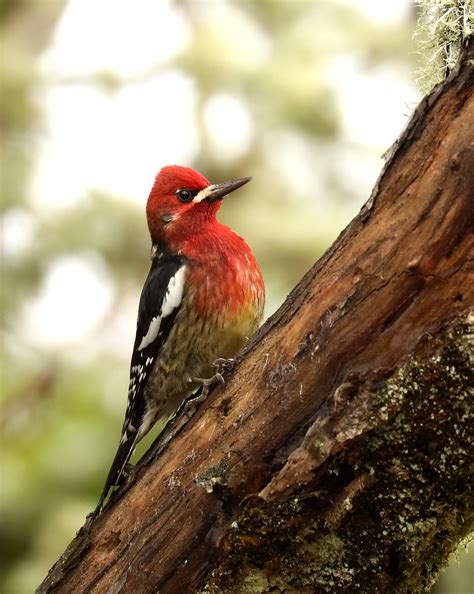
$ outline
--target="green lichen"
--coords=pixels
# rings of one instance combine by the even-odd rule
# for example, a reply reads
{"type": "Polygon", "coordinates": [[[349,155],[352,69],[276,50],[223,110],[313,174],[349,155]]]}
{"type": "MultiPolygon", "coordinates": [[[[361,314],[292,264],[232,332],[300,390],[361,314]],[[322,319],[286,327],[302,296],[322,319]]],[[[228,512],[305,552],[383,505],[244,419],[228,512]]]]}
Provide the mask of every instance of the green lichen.
{"type": "Polygon", "coordinates": [[[467,323],[457,322],[436,335],[426,338],[417,351],[381,388],[368,394],[366,386],[358,392],[360,397],[371,401],[367,409],[367,430],[353,440],[349,447],[327,460],[312,483],[299,490],[298,494],[276,504],[265,502],[248,504],[231,526],[224,538],[224,561],[214,571],[203,590],[210,593],[297,592],[340,593],[361,592],[411,593],[428,591],[436,579],[438,572],[461,539],[466,536],[474,524],[473,475],[469,453],[473,446],[473,414],[469,402],[469,388],[472,384],[472,333],[467,323]],[[370,477],[370,481],[350,499],[351,486],[362,476],[370,477]],[[337,505],[342,492],[348,496],[349,505],[337,505]]]}

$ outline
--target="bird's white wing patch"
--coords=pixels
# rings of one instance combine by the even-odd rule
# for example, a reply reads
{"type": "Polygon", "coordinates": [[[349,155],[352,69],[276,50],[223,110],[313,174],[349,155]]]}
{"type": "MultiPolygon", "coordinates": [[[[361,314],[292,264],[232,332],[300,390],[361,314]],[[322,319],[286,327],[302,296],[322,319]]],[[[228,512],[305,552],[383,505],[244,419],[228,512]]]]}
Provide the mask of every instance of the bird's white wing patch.
{"type": "Polygon", "coordinates": [[[175,308],[179,306],[182,300],[186,268],[183,264],[178,270],[175,275],[171,277],[161,310],[161,317],[163,318],[171,314],[175,308]]]}
{"type": "Polygon", "coordinates": [[[137,350],[141,350],[143,349],[154,341],[158,335],[161,322],[161,316],[157,316],[152,318],[151,322],[146,335],[142,339],[140,344],[137,350]]]}
{"type": "Polygon", "coordinates": [[[162,319],[168,316],[180,305],[183,294],[186,266],[182,265],[170,279],[161,308],[160,314],[152,319],[146,334],[142,339],[138,348],[138,350],[142,350],[154,341],[158,336],[162,319]]]}

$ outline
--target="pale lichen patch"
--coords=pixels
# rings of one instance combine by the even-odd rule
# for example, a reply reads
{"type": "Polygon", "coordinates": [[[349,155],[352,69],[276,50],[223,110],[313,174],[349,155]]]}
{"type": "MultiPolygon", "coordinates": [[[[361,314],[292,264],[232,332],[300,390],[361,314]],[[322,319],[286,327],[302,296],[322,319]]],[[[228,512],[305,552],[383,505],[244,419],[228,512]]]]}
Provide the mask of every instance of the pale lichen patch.
{"type": "Polygon", "coordinates": [[[461,52],[463,41],[469,36],[474,34],[474,8],[471,0],[416,0],[419,10],[419,16],[415,36],[418,46],[418,53],[422,55],[423,65],[419,70],[417,81],[423,93],[429,92],[434,85],[442,81],[445,77],[455,66],[461,52]]]}

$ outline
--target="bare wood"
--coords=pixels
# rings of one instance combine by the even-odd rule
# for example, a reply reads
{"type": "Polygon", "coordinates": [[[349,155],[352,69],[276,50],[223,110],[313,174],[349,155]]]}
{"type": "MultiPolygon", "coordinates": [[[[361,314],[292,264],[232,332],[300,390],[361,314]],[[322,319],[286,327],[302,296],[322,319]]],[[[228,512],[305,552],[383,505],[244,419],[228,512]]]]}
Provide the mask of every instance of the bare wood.
{"type": "Polygon", "coordinates": [[[269,590],[291,592],[420,592],[429,586],[455,546],[474,526],[473,486],[468,464],[473,438],[472,408],[466,399],[472,382],[473,290],[472,265],[474,194],[474,44],[471,40],[458,67],[447,82],[422,101],[396,145],[368,203],[251,342],[227,380],[226,389],[215,391],[188,424],[169,440],[170,428],[158,440],[127,488],[98,519],[87,522],[40,587],[38,592],[264,592],[269,590]]]}

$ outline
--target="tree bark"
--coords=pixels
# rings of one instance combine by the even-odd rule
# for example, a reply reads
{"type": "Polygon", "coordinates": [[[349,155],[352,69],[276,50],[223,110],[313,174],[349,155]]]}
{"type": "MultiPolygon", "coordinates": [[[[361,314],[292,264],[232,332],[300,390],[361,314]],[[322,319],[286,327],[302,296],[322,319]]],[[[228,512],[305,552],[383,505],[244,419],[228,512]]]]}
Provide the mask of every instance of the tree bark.
{"type": "Polygon", "coordinates": [[[426,591],[433,583],[439,569],[474,524],[471,460],[474,424],[468,398],[472,380],[473,313],[472,232],[474,205],[474,44],[471,40],[451,77],[422,101],[392,152],[368,203],[255,336],[226,377],[226,387],[215,390],[186,425],[181,415],[165,429],[121,492],[98,518],[90,518],[39,588],[38,592],[231,592],[405,593],[426,591]]]}

